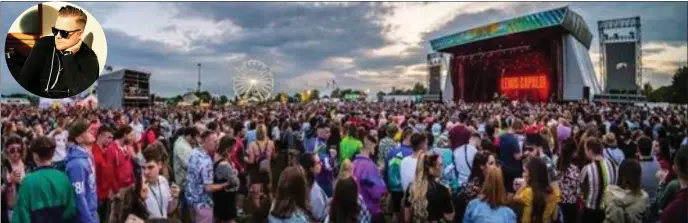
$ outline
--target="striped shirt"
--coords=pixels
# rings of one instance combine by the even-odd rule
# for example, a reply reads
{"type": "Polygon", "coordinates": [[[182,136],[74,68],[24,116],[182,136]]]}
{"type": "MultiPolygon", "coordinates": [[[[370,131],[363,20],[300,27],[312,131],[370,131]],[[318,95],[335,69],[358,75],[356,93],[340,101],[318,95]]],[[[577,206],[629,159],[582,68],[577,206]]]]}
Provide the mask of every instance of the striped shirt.
{"type": "Polygon", "coordinates": [[[601,160],[597,160],[585,166],[582,170],[582,182],[581,186],[583,191],[585,203],[585,207],[594,210],[600,210],[601,206],[600,204],[602,199],[603,193],[607,186],[616,184],[617,174],[617,168],[609,159],[605,159],[601,160]]]}

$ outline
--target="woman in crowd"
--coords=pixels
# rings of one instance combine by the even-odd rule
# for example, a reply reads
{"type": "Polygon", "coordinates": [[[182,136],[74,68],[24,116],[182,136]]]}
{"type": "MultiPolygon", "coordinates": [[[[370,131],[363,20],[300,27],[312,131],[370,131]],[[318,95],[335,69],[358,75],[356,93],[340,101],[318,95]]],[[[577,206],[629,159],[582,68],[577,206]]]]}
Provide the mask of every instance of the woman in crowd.
{"type": "Polygon", "coordinates": [[[545,162],[541,158],[531,157],[525,161],[525,164],[523,168],[523,180],[525,183],[516,193],[514,199],[520,202],[524,205],[523,210],[523,214],[521,219],[523,223],[529,223],[531,222],[540,223],[555,222],[557,211],[557,205],[560,199],[560,192],[558,186],[553,186],[549,183],[550,181],[545,162]]]}
{"type": "Polygon", "coordinates": [[[8,216],[12,216],[9,213],[15,205],[17,196],[21,182],[30,171],[31,168],[24,163],[24,159],[26,153],[24,144],[21,138],[16,135],[12,135],[6,138],[4,142],[2,162],[2,176],[4,187],[2,191],[2,204],[3,212],[7,212],[8,216]]]}
{"type": "Polygon", "coordinates": [[[408,188],[405,195],[404,208],[404,216],[406,222],[443,221],[452,221],[454,218],[454,212],[451,195],[449,189],[438,182],[437,180],[440,176],[442,171],[442,161],[438,154],[431,153],[429,154],[420,154],[415,179],[408,188]]]}
{"type": "Polygon", "coordinates": [[[264,194],[271,195],[270,187],[271,163],[274,158],[274,143],[268,138],[266,126],[263,124],[259,124],[256,129],[256,140],[250,143],[247,153],[247,162],[249,171],[249,180],[251,185],[250,189],[252,193],[251,195],[255,204],[259,203],[259,198],[264,194]]]}
{"type": "Polygon", "coordinates": [[[474,157],[472,165],[471,174],[469,175],[468,182],[461,186],[457,194],[457,201],[454,202],[456,213],[456,217],[459,221],[464,216],[464,212],[469,202],[474,199],[478,197],[482,189],[487,172],[487,169],[491,167],[496,167],[496,161],[495,157],[492,153],[488,152],[478,152],[474,157]]]}
{"type": "Polygon", "coordinates": [[[371,216],[359,197],[358,186],[356,180],[351,176],[346,176],[337,180],[334,189],[334,194],[329,209],[329,213],[324,222],[327,223],[371,223],[371,216]]]}
{"type": "Polygon", "coordinates": [[[504,185],[502,172],[500,168],[493,166],[485,168],[485,179],[479,196],[468,204],[462,222],[467,223],[517,223],[517,217],[513,210],[506,206],[510,203],[504,185]]]}
{"type": "Polygon", "coordinates": [[[296,166],[292,166],[285,169],[280,176],[277,187],[275,199],[272,204],[269,217],[268,218],[268,222],[273,223],[306,223],[311,222],[308,188],[305,173],[302,168],[296,166]]]}
{"type": "Polygon", "coordinates": [[[642,170],[640,165],[636,159],[625,159],[618,168],[618,185],[610,185],[606,188],[603,199],[603,206],[605,210],[605,222],[614,223],[637,223],[644,222],[644,219],[648,202],[648,194],[641,188],[641,180],[642,170]]]}
{"type": "Polygon", "coordinates": [[[581,197],[580,190],[580,169],[573,161],[577,148],[574,139],[568,139],[563,141],[562,146],[557,164],[557,170],[560,174],[558,176],[562,196],[559,204],[563,217],[564,223],[576,223],[579,213],[579,209],[578,202],[581,197]]]}
{"type": "Polygon", "coordinates": [[[149,195],[149,188],[147,183],[144,183],[143,176],[140,180],[135,180],[134,187],[125,188],[119,195],[115,196],[109,218],[108,219],[110,223],[122,223],[120,222],[142,223],[149,219],[150,215],[145,202],[149,195]]]}
{"type": "Polygon", "coordinates": [[[592,137],[587,139],[583,142],[586,156],[591,162],[583,167],[581,173],[581,188],[583,193],[584,207],[581,218],[586,220],[586,222],[595,223],[603,222],[605,218],[605,213],[602,207],[602,197],[604,192],[609,185],[615,184],[617,176],[617,167],[610,161],[602,156],[603,144],[596,138],[592,137]]]}
{"type": "Polygon", "coordinates": [[[235,139],[228,136],[221,137],[216,157],[216,160],[214,166],[214,183],[216,184],[229,183],[230,185],[227,190],[218,191],[213,193],[213,200],[214,204],[213,209],[213,215],[216,221],[220,223],[234,223],[237,217],[236,194],[239,186],[238,171],[232,166],[230,157],[236,143],[235,139]]]}
{"type": "Polygon", "coordinates": [[[315,180],[315,176],[321,172],[322,168],[320,160],[318,155],[311,153],[302,154],[299,161],[301,166],[305,172],[306,186],[309,192],[311,211],[313,218],[320,221],[324,220],[327,214],[328,206],[328,198],[324,191],[315,180]]]}

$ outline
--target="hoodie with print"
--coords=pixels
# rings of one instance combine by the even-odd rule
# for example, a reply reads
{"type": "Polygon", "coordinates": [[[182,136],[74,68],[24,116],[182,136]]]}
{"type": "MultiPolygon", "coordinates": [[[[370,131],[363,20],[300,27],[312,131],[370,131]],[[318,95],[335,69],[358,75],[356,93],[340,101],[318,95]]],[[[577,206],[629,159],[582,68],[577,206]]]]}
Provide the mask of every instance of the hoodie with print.
{"type": "Polygon", "coordinates": [[[65,169],[68,176],[72,183],[75,193],[75,199],[78,212],[78,222],[87,223],[98,222],[97,209],[97,194],[95,170],[93,163],[93,159],[89,153],[83,148],[77,145],[73,145],[68,150],[67,159],[65,169]]]}

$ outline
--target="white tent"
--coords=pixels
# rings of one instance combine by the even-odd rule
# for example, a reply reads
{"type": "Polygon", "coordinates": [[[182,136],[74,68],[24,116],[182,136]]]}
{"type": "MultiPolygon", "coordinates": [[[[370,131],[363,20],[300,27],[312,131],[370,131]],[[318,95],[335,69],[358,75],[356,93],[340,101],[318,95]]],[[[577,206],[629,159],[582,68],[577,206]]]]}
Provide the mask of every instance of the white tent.
{"type": "Polygon", "coordinates": [[[55,107],[60,108],[66,106],[70,106],[74,105],[74,100],[70,98],[56,99],[44,98],[40,98],[39,101],[39,108],[44,109],[55,107]]]}

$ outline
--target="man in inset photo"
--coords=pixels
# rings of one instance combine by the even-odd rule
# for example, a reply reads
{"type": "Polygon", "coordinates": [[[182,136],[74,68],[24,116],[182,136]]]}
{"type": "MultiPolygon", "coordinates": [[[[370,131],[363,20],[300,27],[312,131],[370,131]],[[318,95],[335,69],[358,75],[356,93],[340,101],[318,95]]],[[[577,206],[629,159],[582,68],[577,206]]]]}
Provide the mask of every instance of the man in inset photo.
{"type": "Polygon", "coordinates": [[[53,36],[46,36],[37,40],[28,57],[18,77],[18,82],[27,90],[41,97],[54,98],[62,98],[74,96],[91,86],[99,76],[99,64],[97,56],[94,52],[82,39],[87,22],[87,16],[82,10],[72,6],[63,6],[58,12],[58,16],[52,29],[53,36]]]}

